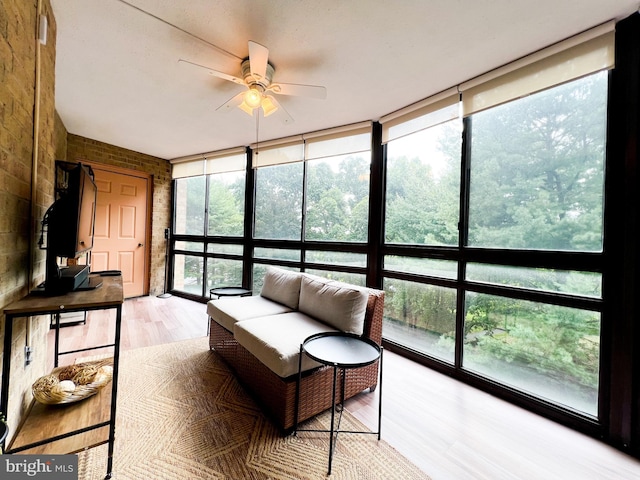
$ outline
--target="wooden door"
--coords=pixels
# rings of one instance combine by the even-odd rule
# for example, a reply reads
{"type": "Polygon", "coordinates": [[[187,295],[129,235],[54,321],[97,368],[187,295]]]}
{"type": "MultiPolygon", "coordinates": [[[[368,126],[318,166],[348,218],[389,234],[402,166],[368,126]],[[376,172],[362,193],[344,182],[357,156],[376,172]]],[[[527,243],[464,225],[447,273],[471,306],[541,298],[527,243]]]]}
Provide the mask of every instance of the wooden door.
{"type": "Polygon", "coordinates": [[[127,298],[144,295],[146,283],[147,261],[146,247],[147,233],[147,216],[149,185],[149,179],[101,169],[94,167],[95,180],[97,187],[96,217],[93,248],[91,252],[91,271],[118,270],[122,271],[124,295],[127,298]]]}

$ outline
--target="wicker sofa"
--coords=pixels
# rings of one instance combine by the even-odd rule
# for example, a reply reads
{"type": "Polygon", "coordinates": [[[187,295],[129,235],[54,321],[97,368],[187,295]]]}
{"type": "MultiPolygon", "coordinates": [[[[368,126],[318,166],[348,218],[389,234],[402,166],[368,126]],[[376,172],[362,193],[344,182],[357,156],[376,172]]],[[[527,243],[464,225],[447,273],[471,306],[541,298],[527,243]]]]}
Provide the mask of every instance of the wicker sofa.
{"type": "MultiPolygon", "coordinates": [[[[210,326],[210,346],[227,362],[243,385],[255,398],[267,414],[285,434],[293,428],[294,422],[300,345],[310,335],[322,332],[343,331],[367,337],[381,343],[384,292],[329,280],[321,277],[269,267],[266,273],[260,295],[212,300],[207,303],[210,326]]],[[[333,369],[319,364],[303,355],[298,418],[301,422],[331,407],[333,369]]],[[[345,398],[349,398],[367,389],[375,390],[378,380],[378,362],[365,367],[346,370],[345,398]]]]}

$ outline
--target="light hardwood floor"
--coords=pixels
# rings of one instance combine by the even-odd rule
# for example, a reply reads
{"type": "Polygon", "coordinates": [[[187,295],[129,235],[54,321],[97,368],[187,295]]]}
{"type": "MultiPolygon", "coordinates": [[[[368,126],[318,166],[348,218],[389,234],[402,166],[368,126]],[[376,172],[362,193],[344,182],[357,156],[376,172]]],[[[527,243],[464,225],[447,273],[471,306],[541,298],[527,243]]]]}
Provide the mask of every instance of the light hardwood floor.
{"type": "MultiPolygon", "coordinates": [[[[544,479],[573,480],[640,479],[640,461],[602,443],[419,365],[391,352],[384,352],[382,437],[435,480],[454,479],[521,480],[544,479]]],[[[121,347],[125,350],[204,336],[207,332],[206,305],[173,296],[168,299],[145,297],[126,300],[123,311],[121,347]]],[[[70,350],[105,343],[104,334],[113,330],[113,313],[91,312],[86,325],[61,328],[61,350],[70,350]]],[[[364,393],[347,402],[347,409],[371,428],[376,429],[378,388],[374,394],[364,393]]],[[[50,358],[52,358],[53,331],[50,331],[50,358]]],[[[369,437],[363,437],[363,441],[371,441],[369,437]]]]}

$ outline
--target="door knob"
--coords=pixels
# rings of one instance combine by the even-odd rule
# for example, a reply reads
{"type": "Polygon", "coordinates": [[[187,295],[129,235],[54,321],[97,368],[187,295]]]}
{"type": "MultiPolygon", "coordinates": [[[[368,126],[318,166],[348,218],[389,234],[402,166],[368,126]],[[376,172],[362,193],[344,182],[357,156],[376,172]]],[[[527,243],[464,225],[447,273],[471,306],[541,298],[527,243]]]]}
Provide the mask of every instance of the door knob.
{"type": "Polygon", "coordinates": [[[143,247],[144,246],[141,242],[140,244],[139,242],[138,247],[143,247]]]}

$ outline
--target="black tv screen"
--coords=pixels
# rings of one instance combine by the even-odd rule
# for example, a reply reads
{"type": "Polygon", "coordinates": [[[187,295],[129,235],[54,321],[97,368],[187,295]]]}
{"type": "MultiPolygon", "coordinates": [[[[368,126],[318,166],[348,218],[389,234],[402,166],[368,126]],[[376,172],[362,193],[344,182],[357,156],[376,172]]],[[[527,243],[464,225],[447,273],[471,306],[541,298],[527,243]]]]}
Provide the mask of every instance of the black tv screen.
{"type": "Polygon", "coordinates": [[[66,185],[53,207],[49,221],[48,236],[50,253],[58,257],[76,258],[93,247],[97,190],[90,167],[78,163],[75,167],[66,172],[66,185]]]}

